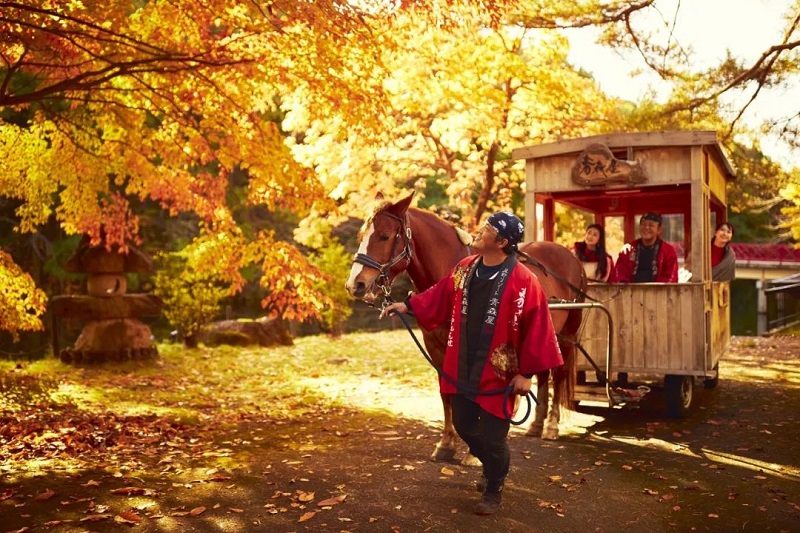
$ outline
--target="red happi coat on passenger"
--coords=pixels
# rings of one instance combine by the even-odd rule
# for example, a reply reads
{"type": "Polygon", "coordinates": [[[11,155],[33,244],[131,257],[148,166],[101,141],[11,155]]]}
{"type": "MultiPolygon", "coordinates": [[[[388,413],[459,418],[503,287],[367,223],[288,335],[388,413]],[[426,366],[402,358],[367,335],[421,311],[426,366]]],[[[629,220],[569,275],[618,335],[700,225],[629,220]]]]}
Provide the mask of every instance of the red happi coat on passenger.
{"type": "MultiPolygon", "coordinates": [[[[677,254],[674,248],[668,243],[659,238],[660,244],[658,256],[656,257],[657,267],[657,271],[654,276],[653,282],[674,283],[678,282],[678,263],[677,254]]],[[[641,243],[641,238],[625,245],[618,257],[612,278],[609,279],[610,282],[627,283],[632,282],[636,274],[635,256],[641,243]]]]}
{"type": "MultiPolygon", "coordinates": [[[[563,361],[557,341],[545,295],[535,275],[523,265],[516,263],[504,288],[490,345],[478,386],[480,392],[505,388],[516,374],[530,375],[562,365],[563,361]]],[[[449,321],[450,326],[443,366],[443,371],[453,379],[458,379],[459,357],[466,357],[466,347],[460,346],[461,332],[461,306],[464,287],[469,283],[469,277],[478,256],[471,256],[462,260],[449,275],[427,290],[410,298],[409,304],[420,326],[425,329],[432,329],[449,321]]],[[[476,395],[476,402],[485,410],[500,418],[505,418],[503,403],[504,394],[476,395]]],[[[442,393],[456,393],[456,387],[444,378],[440,378],[440,389],[442,393]]],[[[509,413],[513,412],[514,397],[510,395],[507,407],[509,413]]]]}

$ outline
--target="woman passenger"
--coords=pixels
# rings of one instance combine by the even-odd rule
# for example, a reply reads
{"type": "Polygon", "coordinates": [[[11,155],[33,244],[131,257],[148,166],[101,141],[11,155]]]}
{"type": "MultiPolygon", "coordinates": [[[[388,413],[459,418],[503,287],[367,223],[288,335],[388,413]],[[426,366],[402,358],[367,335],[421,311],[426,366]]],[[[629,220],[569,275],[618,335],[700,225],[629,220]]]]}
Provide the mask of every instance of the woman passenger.
{"type": "Polygon", "coordinates": [[[712,281],[732,281],[735,277],[735,265],[736,257],[734,252],[730,246],[734,233],[734,228],[730,222],[721,222],[716,228],[712,239],[711,248],[712,281]]]}
{"type": "Polygon", "coordinates": [[[573,249],[575,254],[583,264],[587,277],[591,281],[608,281],[613,269],[613,258],[606,252],[605,233],[603,226],[596,224],[592,224],[587,227],[585,235],[584,241],[575,243],[573,249]],[[599,258],[604,258],[604,260],[599,260],[599,258]]]}

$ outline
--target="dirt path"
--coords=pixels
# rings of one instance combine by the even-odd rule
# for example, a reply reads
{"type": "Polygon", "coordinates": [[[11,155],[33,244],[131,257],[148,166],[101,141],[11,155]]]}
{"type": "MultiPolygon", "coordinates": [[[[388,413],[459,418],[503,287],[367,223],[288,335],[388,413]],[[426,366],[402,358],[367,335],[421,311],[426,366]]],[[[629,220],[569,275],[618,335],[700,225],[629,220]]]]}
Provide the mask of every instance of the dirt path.
{"type": "Polygon", "coordinates": [[[322,408],[303,420],[282,420],[254,415],[221,432],[213,448],[196,441],[188,446],[143,450],[138,460],[150,468],[130,475],[121,456],[87,471],[59,470],[16,476],[6,470],[0,485],[0,532],[10,531],[353,532],[486,532],[755,531],[797,531],[800,526],[800,339],[735,338],[733,352],[722,361],[719,388],[700,392],[698,410],[684,420],[665,419],[659,390],[634,410],[583,407],[566,421],[560,441],[528,439],[517,429],[511,434],[512,468],[501,511],[493,517],[475,517],[470,511],[478,495],[471,487],[479,472],[459,465],[428,462],[438,431],[439,405],[434,391],[386,378],[356,379],[346,395],[368,410],[322,408]]]}

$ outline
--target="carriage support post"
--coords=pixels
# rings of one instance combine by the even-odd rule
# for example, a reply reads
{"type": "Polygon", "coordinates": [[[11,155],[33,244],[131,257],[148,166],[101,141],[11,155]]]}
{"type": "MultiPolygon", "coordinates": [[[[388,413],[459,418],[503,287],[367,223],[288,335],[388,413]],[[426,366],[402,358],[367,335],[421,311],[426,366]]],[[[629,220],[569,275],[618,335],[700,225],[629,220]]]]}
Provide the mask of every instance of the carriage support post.
{"type": "Polygon", "coordinates": [[[613,406],[617,403],[614,399],[611,390],[611,381],[610,376],[612,375],[613,337],[614,339],[613,319],[608,309],[602,304],[598,302],[554,302],[547,305],[552,310],[594,309],[595,308],[602,310],[607,318],[608,326],[608,336],[606,360],[606,376],[609,376],[605,381],[605,389],[607,397],[609,401],[609,406],[613,406]]]}

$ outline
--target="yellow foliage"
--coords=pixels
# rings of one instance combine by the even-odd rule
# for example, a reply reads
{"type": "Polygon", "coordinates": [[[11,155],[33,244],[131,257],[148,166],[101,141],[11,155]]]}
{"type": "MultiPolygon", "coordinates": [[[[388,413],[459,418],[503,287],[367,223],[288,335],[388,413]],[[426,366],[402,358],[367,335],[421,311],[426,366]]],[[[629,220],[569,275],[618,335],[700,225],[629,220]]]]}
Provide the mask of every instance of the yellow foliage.
{"type": "Polygon", "coordinates": [[[367,73],[380,78],[366,83],[381,84],[388,100],[386,108],[377,111],[384,128],[374,134],[362,133],[339,138],[340,122],[315,120],[311,95],[300,89],[284,100],[291,103],[283,127],[303,133],[302,141],[291,146],[296,159],[315,169],[329,196],[343,200],[343,212],[363,214],[363,206],[379,190],[393,196],[396,187],[416,187],[419,199],[424,197],[424,178],[438,178],[444,185],[451,204],[470,217],[467,224],[478,222],[483,210],[510,206],[512,192],[519,189],[523,180],[521,163],[510,161],[510,151],[517,146],[603,132],[615,122],[617,102],[604,97],[594,82],[569,67],[566,61],[568,46],[564,38],[550,31],[526,31],[516,27],[491,27],[486,24],[486,13],[468,3],[454,5],[450,16],[460,19],[458,25],[431,25],[428,10],[407,10],[388,20],[371,21],[382,45],[379,63],[384,69],[367,73]],[[486,204],[475,203],[478,194],[485,194],[486,204]]]}
{"type": "Polygon", "coordinates": [[[18,331],[34,331],[44,329],[39,316],[44,313],[47,299],[43,291],[37,288],[32,278],[15,264],[10,255],[0,250],[0,330],[9,331],[15,341],[18,340],[18,331]]]}

